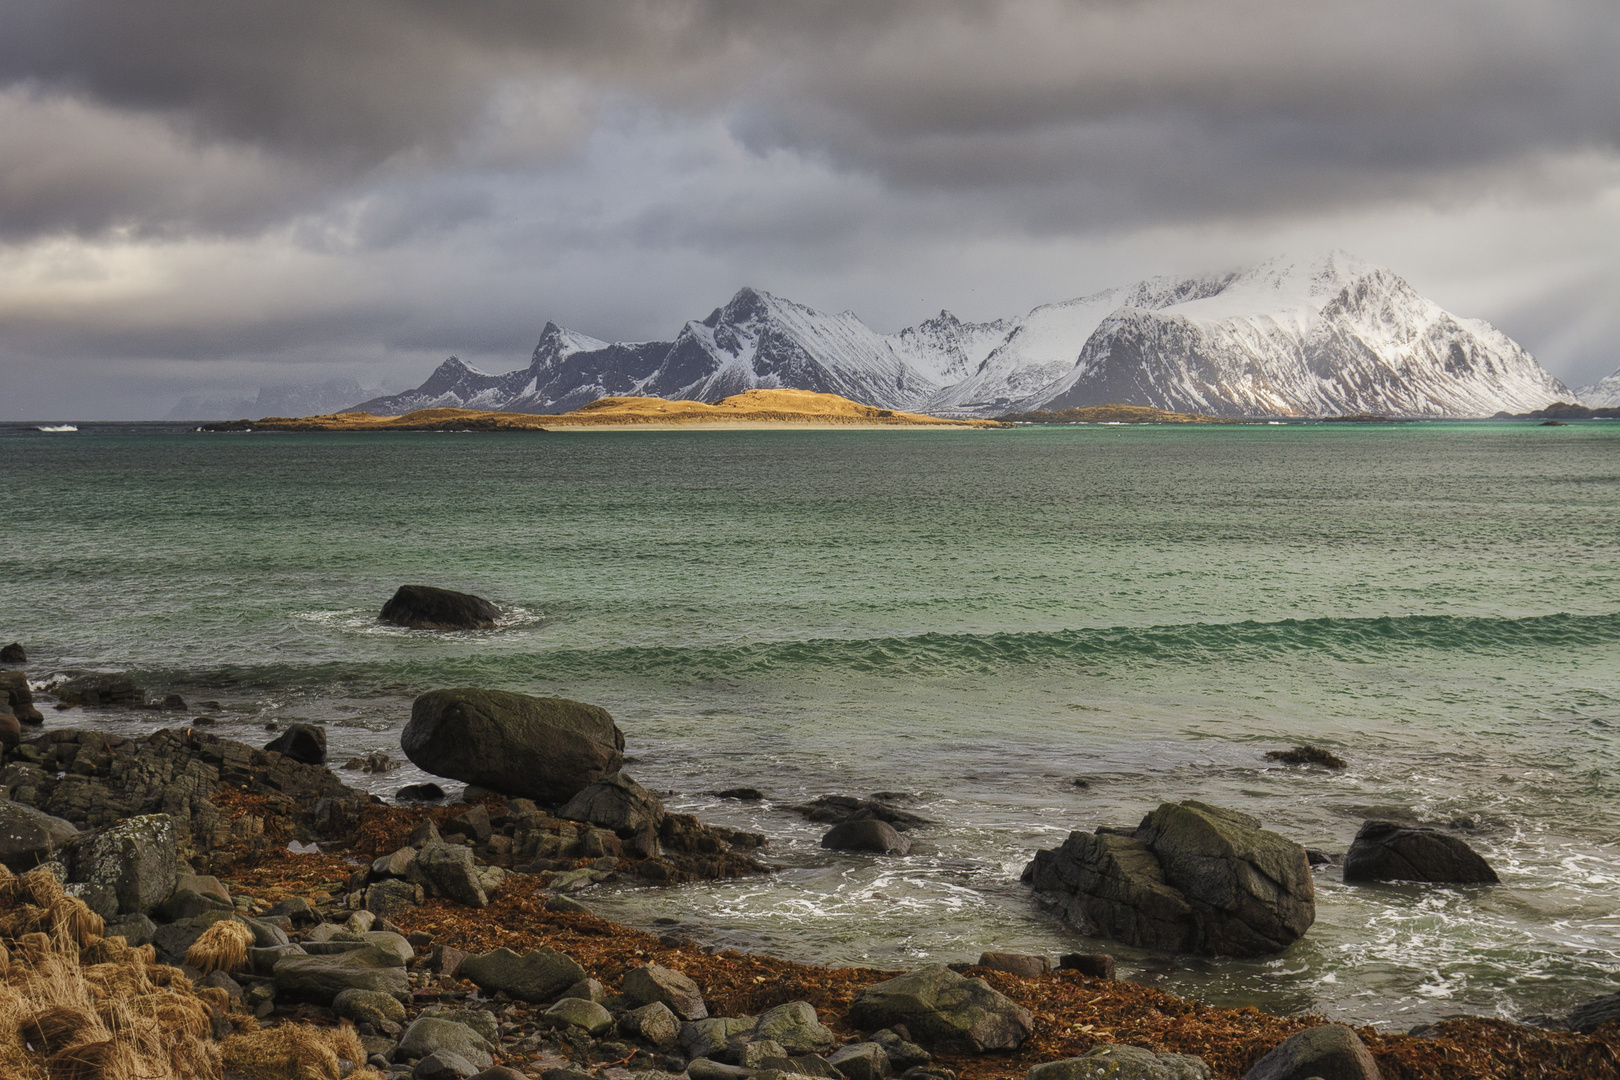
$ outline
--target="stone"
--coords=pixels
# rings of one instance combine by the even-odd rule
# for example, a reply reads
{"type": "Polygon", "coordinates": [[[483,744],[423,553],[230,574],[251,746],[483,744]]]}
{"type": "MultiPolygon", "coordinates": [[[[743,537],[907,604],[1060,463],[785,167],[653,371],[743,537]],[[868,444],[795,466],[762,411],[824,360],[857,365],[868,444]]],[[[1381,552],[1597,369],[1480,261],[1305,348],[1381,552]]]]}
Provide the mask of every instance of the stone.
{"type": "Polygon", "coordinates": [[[1212,1074],[1208,1066],[1202,1059],[1195,1056],[1156,1052],[1140,1047],[1115,1044],[1105,1044],[1094,1048],[1085,1055],[1036,1065],[1027,1071],[1026,1080],[1210,1080],[1212,1074]]]}
{"type": "Polygon", "coordinates": [[[1102,827],[1095,833],[1072,832],[1060,849],[1038,851],[1022,876],[1037,895],[1085,933],[1113,938],[1142,948],[1232,956],[1262,956],[1281,951],[1304,933],[1315,919],[1314,886],[1303,847],[1262,828],[1254,817],[1190,801],[1162,804],[1133,831],[1102,827]]]}
{"type": "Polygon", "coordinates": [[[385,919],[391,919],[403,912],[424,902],[424,891],[422,886],[398,879],[389,879],[372,884],[366,889],[364,898],[365,910],[385,919]]]}
{"type": "Polygon", "coordinates": [[[324,765],[327,757],[327,742],[324,727],[303,723],[292,723],[280,735],[265,746],[265,750],[282,754],[304,764],[313,765],[324,765]]]}
{"type": "Polygon", "coordinates": [[[21,742],[22,730],[20,722],[12,711],[9,703],[0,700],[0,757],[3,757],[5,752],[15,749],[21,742]]]}
{"type": "Polygon", "coordinates": [[[387,993],[405,1000],[411,991],[405,969],[394,965],[378,949],[358,948],[346,952],[321,956],[283,955],[275,961],[272,976],[276,985],[278,998],[329,1006],[339,992],[350,988],[387,993]]]}
{"type": "Polygon", "coordinates": [[[417,698],[400,742],[409,760],[428,772],[482,786],[505,795],[531,798],[541,803],[563,803],[603,776],[618,772],[623,760],[624,736],[605,709],[564,699],[534,697],[506,692],[464,688],[433,691],[417,698]]]}
{"type": "Polygon", "coordinates": [[[427,968],[431,971],[454,977],[458,976],[461,963],[466,959],[466,953],[451,946],[440,944],[432,947],[426,962],[427,968]]]}
{"type": "Polygon", "coordinates": [[[502,614],[500,609],[489,601],[471,594],[431,586],[406,585],[400,587],[379,613],[379,621],[409,628],[447,631],[494,628],[502,614]]]}
{"type": "Polygon", "coordinates": [[[982,952],[976,966],[1029,978],[1045,974],[1051,970],[1050,960],[1043,956],[1002,952],[982,952]]]}
{"type": "Polygon", "coordinates": [[[180,875],[175,824],[168,814],[151,814],[127,819],[99,831],[80,835],[68,849],[69,881],[86,886],[80,898],[105,919],[121,914],[150,913],[174,892],[180,875]]]}
{"type": "Polygon", "coordinates": [[[566,895],[551,895],[546,901],[545,906],[546,910],[556,912],[565,912],[590,914],[590,908],[584,904],[566,895]]]}
{"type": "Polygon", "coordinates": [[[375,914],[367,910],[362,909],[352,913],[344,923],[344,929],[352,933],[363,935],[372,930],[377,918],[375,914]]]}
{"type": "Polygon", "coordinates": [[[233,912],[216,909],[188,918],[158,926],[151,939],[159,961],[174,965],[181,965],[188,950],[204,932],[218,922],[232,920],[234,916],[233,912]]]}
{"type": "Polygon", "coordinates": [[[416,802],[423,801],[432,802],[441,801],[446,798],[446,793],[440,785],[431,782],[403,785],[396,793],[395,800],[405,802],[416,802]]]}
{"type": "Polygon", "coordinates": [[[1462,884],[1496,884],[1501,881],[1493,868],[1464,841],[1434,829],[1404,826],[1391,821],[1371,820],[1362,825],[1344,859],[1342,879],[1346,882],[1379,881],[1407,881],[1462,884]]]}
{"type": "Polygon", "coordinates": [[[705,1058],[698,1058],[688,1065],[688,1075],[691,1080],[751,1080],[758,1075],[755,1071],[738,1066],[728,1065],[705,1058]]]}
{"type": "Polygon", "coordinates": [[[912,846],[911,840],[886,822],[871,818],[851,821],[837,825],[822,837],[820,847],[836,850],[899,855],[908,855],[912,846]]]}
{"type": "Polygon", "coordinates": [[[23,871],[53,859],[57,851],[79,835],[79,830],[71,823],[30,806],[0,798],[0,863],[12,870],[23,871]]]}
{"type": "Polygon", "coordinates": [[[1353,1030],[1346,1026],[1329,1024],[1306,1029],[1286,1039],[1257,1062],[1244,1076],[1244,1080],[1307,1080],[1314,1077],[1320,1080],[1380,1080],[1380,1072],[1375,1061],[1365,1045],[1353,1030]]]}
{"type": "Polygon", "coordinates": [[[932,1061],[932,1056],[926,1050],[889,1029],[884,1029],[872,1033],[871,1041],[880,1045],[888,1056],[891,1068],[896,1073],[903,1073],[910,1069],[924,1065],[932,1061]]]}
{"type": "Polygon", "coordinates": [[[0,648],[0,664],[22,665],[27,663],[26,651],[20,643],[14,642],[0,648]]]}
{"type": "Polygon", "coordinates": [[[418,849],[415,865],[429,891],[457,903],[482,909],[488,905],[487,895],[480,885],[472,851],[462,845],[430,842],[418,849]]]}
{"type": "Polygon", "coordinates": [[[105,936],[123,936],[130,947],[138,947],[152,942],[158,928],[155,922],[145,914],[133,913],[105,923],[105,936]]]}
{"type": "Polygon", "coordinates": [[[415,955],[413,949],[404,936],[392,931],[371,930],[360,933],[364,944],[378,951],[392,966],[407,967],[415,955]]]}
{"type": "Polygon", "coordinates": [[[301,897],[288,897],[276,903],[265,913],[269,917],[286,917],[295,925],[309,925],[318,921],[319,917],[307,900],[301,897]]]}
{"type": "Polygon", "coordinates": [[[646,829],[656,832],[665,814],[662,803],[626,773],[616,772],[589,785],[575,795],[557,811],[557,816],[564,819],[589,823],[612,831],[620,837],[628,837],[646,829]]]}
{"type": "Polygon", "coordinates": [[[234,905],[226,888],[214,876],[187,874],[178,874],[175,889],[158,907],[157,911],[162,918],[172,921],[196,916],[211,910],[234,911],[234,905]]]}
{"type": "Polygon", "coordinates": [[[732,788],[710,791],[704,793],[717,798],[749,802],[763,801],[764,794],[758,789],[750,787],[736,787],[732,788]]]}
{"type": "Polygon", "coordinates": [[[604,1002],[607,996],[605,986],[594,978],[586,978],[569,987],[560,996],[564,998],[579,998],[599,1003],[604,1002]]]}
{"type": "MultiPolygon", "coordinates": [[[[920,825],[933,824],[930,820],[896,807],[886,798],[861,799],[848,796],[831,795],[820,797],[807,804],[791,807],[810,821],[836,824],[850,821],[873,819],[883,821],[903,832],[920,825]]],[[[896,793],[883,793],[891,796],[896,793]]]]}
{"type": "Polygon", "coordinates": [[[275,922],[246,916],[238,913],[235,917],[252,931],[254,938],[254,948],[273,948],[290,944],[287,931],[275,922]]]}
{"type": "Polygon", "coordinates": [[[0,701],[9,705],[10,711],[21,724],[37,725],[43,723],[43,716],[34,704],[32,693],[25,674],[21,671],[0,671],[0,701]]]}
{"type": "Polygon", "coordinates": [[[499,1024],[494,1013],[484,1009],[470,1008],[454,1008],[442,1005],[436,1005],[425,1008],[420,1015],[465,1025],[470,1028],[484,1039],[492,1046],[497,1046],[500,1040],[499,1031],[499,1024]]]}
{"type": "MultiPolygon", "coordinates": [[[[121,676],[102,674],[92,674],[71,679],[55,687],[54,692],[60,704],[96,707],[122,706],[127,707],[139,707],[145,702],[145,691],[132,680],[121,676]]],[[[0,686],[4,685],[5,673],[0,673],[0,686]]]]}
{"type": "Polygon", "coordinates": [[[765,1068],[764,1062],[769,1058],[787,1059],[788,1052],[778,1043],[767,1039],[765,1040],[752,1040],[744,1044],[736,1050],[737,1058],[736,1064],[744,1068],[754,1070],[765,1068]]]}
{"type": "Polygon", "coordinates": [[[586,976],[584,969],[570,957],[548,947],[541,947],[521,956],[506,948],[501,948],[485,954],[466,957],[459,966],[458,976],[472,981],[482,989],[491,993],[504,991],[514,998],[530,1002],[540,1002],[548,1000],[586,976]]]}
{"type": "Polygon", "coordinates": [[[411,1071],[411,1080],[463,1080],[476,1074],[480,1069],[478,1064],[451,1051],[441,1050],[432,1053],[418,1061],[411,1071]]]}
{"type": "Polygon", "coordinates": [[[639,1006],[661,1001],[679,1018],[689,1021],[701,1020],[709,1016],[701,991],[692,980],[680,973],[652,962],[633,969],[624,975],[621,984],[622,993],[634,1004],[639,1006]]]}
{"type": "Polygon", "coordinates": [[[601,1036],[614,1027],[613,1016],[601,1004],[581,998],[563,998],[551,1006],[542,1014],[544,1021],[555,1027],[574,1028],[594,1037],[601,1036]]]}
{"type": "Polygon", "coordinates": [[[681,1024],[680,1043],[690,1059],[708,1058],[725,1050],[736,1036],[749,1036],[756,1028],[758,1017],[713,1017],[702,1020],[681,1024]]]}
{"type": "Polygon", "coordinates": [[[496,1048],[479,1033],[467,1025],[436,1016],[419,1016],[405,1030],[398,1043],[396,1054],[401,1056],[423,1058],[435,1053],[447,1051],[464,1058],[479,1068],[485,1068],[493,1063],[492,1051],[496,1048]]]}
{"type": "Polygon", "coordinates": [[[967,979],[943,965],[932,965],[868,987],[852,1002],[850,1019],[862,1029],[876,1029],[901,1024],[922,1044],[961,1053],[1017,1048],[1033,1030],[1033,1015],[979,979],[967,979]]]}
{"type": "Polygon", "coordinates": [[[629,1011],[622,1015],[619,1021],[620,1029],[625,1035],[642,1040],[660,1050],[667,1050],[678,1043],[681,1029],[680,1021],[666,1004],[657,1001],[629,1011]]]}
{"type": "Polygon", "coordinates": [[[790,1054],[822,1053],[831,1049],[836,1044],[836,1038],[830,1030],[820,1023],[814,1007],[804,1001],[791,1001],[775,1007],[761,1014],[754,1029],[751,1041],[769,1040],[778,1043],[790,1054]]]}
{"type": "Polygon", "coordinates": [[[892,1068],[888,1054],[881,1045],[875,1042],[861,1042],[844,1046],[829,1055],[826,1061],[850,1080],[883,1080],[890,1075],[892,1068]]]}
{"type": "Polygon", "coordinates": [[[1105,953],[1087,954],[1072,953],[1060,955],[1059,970],[1074,970],[1090,977],[1111,980],[1116,979],[1116,962],[1113,956],[1105,953]]]}
{"type": "Polygon", "coordinates": [[[530,1080],[525,1075],[511,1068],[504,1066],[493,1066],[474,1075],[470,1080],[530,1080]]]}
{"type": "Polygon", "coordinates": [[[333,998],[331,1008],[337,1016],[352,1020],[357,1024],[369,1023],[380,1029],[398,1031],[398,1026],[404,1023],[407,1016],[405,1006],[390,994],[353,988],[340,991],[333,998]]]}
{"type": "Polygon", "coordinates": [[[1569,1030],[1584,1034],[1589,1034],[1605,1023],[1620,1020],[1620,993],[1614,993],[1589,1000],[1571,1009],[1563,1018],[1563,1026],[1569,1030]]]}
{"type": "Polygon", "coordinates": [[[487,843],[491,836],[492,828],[488,809],[482,805],[478,805],[460,815],[445,821],[441,824],[441,834],[446,837],[456,835],[465,836],[476,844],[487,843]]]}

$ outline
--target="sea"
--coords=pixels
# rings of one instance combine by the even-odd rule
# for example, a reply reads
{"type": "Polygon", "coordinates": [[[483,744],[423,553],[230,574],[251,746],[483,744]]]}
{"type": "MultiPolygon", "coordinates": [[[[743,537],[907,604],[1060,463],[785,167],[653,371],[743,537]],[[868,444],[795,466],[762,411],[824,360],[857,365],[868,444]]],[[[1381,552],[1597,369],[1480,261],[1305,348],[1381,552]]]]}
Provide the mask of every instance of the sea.
{"type": "MultiPolygon", "coordinates": [[[[80,424],[75,432],[0,426],[0,639],[25,643],[36,686],[70,671],[126,672],[154,693],[222,703],[218,733],[262,745],[272,724],[323,723],[342,778],[385,797],[428,776],[408,763],[380,775],[341,768],[349,757],[398,747],[414,696],[434,688],[477,685],[602,704],[626,733],[627,771],[677,810],[767,834],[770,876],[666,889],[603,886],[583,896],[603,916],[706,944],[820,963],[891,968],[976,959],[980,951],[1115,953],[1122,976],[1203,1001],[1403,1029],[1453,1014],[1532,1018],[1620,987],[1620,422],[1545,427],[1531,422],[1052,427],[1011,430],[582,431],[550,434],[210,434],[175,425],[80,424]],[[1364,819],[1393,818],[1442,828],[1466,840],[1501,873],[1501,886],[1344,885],[1336,865],[1316,868],[1317,922],[1281,956],[1250,960],[1155,955],[1085,936],[1038,906],[1018,879],[1030,857],[1073,831],[1132,824],[1161,803],[1187,798],[1234,808],[1310,848],[1342,855],[1364,819]],[[927,820],[905,858],[832,853],[794,807],[821,795],[895,793],[927,820]],[[376,612],[406,582],[475,591],[509,612],[497,630],[445,634],[380,626],[376,612]],[[1349,762],[1340,772],[1279,764],[1264,755],[1308,742],[1349,762]],[[705,793],[757,787],[757,804],[705,793]]],[[[47,724],[141,734],[192,715],[47,708],[47,724]]]]}

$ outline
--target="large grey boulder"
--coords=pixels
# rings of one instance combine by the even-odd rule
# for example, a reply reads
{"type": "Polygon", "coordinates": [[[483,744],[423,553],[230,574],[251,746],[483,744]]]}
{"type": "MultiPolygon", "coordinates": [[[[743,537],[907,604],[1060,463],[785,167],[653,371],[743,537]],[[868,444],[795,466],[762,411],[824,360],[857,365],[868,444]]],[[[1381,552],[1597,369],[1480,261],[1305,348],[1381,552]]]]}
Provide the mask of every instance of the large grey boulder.
{"type": "Polygon", "coordinates": [[[486,954],[467,957],[457,971],[458,977],[469,979],[482,989],[491,993],[503,991],[516,998],[530,1002],[541,1002],[554,997],[586,976],[584,969],[570,957],[548,947],[541,947],[521,956],[509,949],[501,948],[486,954]]]}
{"type": "Polygon", "coordinates": [[[1344,859],[1343,880],[1347,882],[1392,880],[1460,884],[1497,884],[1501,880],[1487,862],[1462,840],[1430,828],[1408,827],[1391,821],[1371,820],[1362,825],[1344,859]]]}
{"type": "Polygon", "coordinates": [[[1129,835],[1106,829],[1094,834],[1073,832],[1060,849],[1039,851],[1022,875],[1037,895],[1083,931],[1149,949],[1254,957],[1279,952],[1301,936],[1315,920],[1314,887],[1305,848],[1263,828],[1254,817],[1191,801],[1161,804],[1129,835]]]}
{"type": "Polygon", "coordinates": [[[438,1017],[420,1016],[405,1028],[395,1052],[406,1057],[424,1058],[431,1054],[442,1052],[453,1053],[484,1069],[493,1064],[492,1052],[494,1048],[484,1037],[467,1025],[438,1017]]]}
{"type": "Polygon", "coordinates": [[[638,1038],[661,1050],[667,1050],[678,1042],[682,1023],[667,1005],[659,1000],[624,1013],[619,1020],[620,1031],[633,1038],[638,1038]]]}
{"type": "Polygon", "coordinates": [[[707,1019],[681,1024],[679,1039],[689,1059],[704,1059],[725,1051],[736,1038],[745,1038],[753,1032],[757,1023],[757,1017],[711,1017],[707,1019]]]}
{"type": "Polygon", "coordinates": [[[0,798],[0,863],[12,870],[24,871],[52,859],[56,852],[78,835],[79,830],[69,822],[24,804],[0,798]]]}
{"type": "Polygon", "coordinates": [[[431,586],[407,585],[400,587],[378,614],[380,621],[415,629],[446,630],[487,629],[495,627],[502,613],[496,605],[476,595],[431,586]]]}
{"type": "Polygon", "coordinates": [[[871,1030],[903,1024],[917,1041],[934,1048],[962,1052],[1017,1048],[1033,1030],[1033,1015],[979,979],[967,979],[942,965],[931,965],[867,988],[853,1001],[849,1017],[860,1028],[871,1030]]]}
{"type": "Polygon", "coordinates": [[[391,957],[370,946],[362,946],[344,952],[326,955],[283,955],[275,961],[272,971],[278,998],[329,1006],[341,991],[355,989],[386,993],[407,1001],[410,990],[405,968],[392,965],[391,957]]]}
{"type": "Polygon", "coordinates": [[[127,819],[97,832],[82,835],[67,849],[68,881],[80,886],[74,891],[92,910],[108,919],[120,914],[150,913],[176,890],[179,874],[176,828],[168,814],[151,814],[127,819]]]}
{"type": "Polygon", "coordinates": [[[1368,1049],[1352,1029],[1346,1026],[1329,1024],[1306,1029],[1286,1039],[1256,1063],[1244,1076],[1246,1080],[1381,1080],[1380,1070],[1368,1049]]]}
{"type": "Polygon", "coordinates": [[[657,830],[665,814],[662,803],[626,773],[617,772],[592,783],[579,792],[557,811],[558,818],[589,823],[627,837],[645,829],[657,830]]]}
{"type": "Polygon", "coordinates": [[[424,771],[474,784],[510,797],[518,796],[549,804],[566,802],[593,782],[618,771],[623,763],[624,737],[607,712],[599,707],[559,698],[542,698],[500,691],[461,688],[432,691],[417,698],[400,742],[408,758],[424,771]]]}
{"type": "Polygon", "coordinates": [[[760,1015],[754,1029],[751,1041],[769,1041],[777,1043],[790,1055],[815,1054],[825,1053],[835,1045],[836,1039],[832,1031],[821,1024],[813,1006],[804,1001],[793,1001],[776,1006],[760,1015]]]}
{"type": "Polygon", "coordinates": [[[691,979],[681,973],[654,963],[649,963],[633,969],[624,976],[621,983],[621,991],[634,1005],[641,1006],[661,1001],[675,1016],[688,1021],[702,1020],[709,1015],[701,991],[691,979]]]}
{"type": "Polygon", "coordinates": [[[475,860],[472,851],[463,845],[440,842],[428,842],[419,850],[412,866],[430,892],[466,906],[481,908],[488,906],[488,897],[481,885],[475,860]]]}
{"type": "Polygon", "coordinates": [[[542,1021],[556,1028],[573,1028],[592,1036],[600,1036],[611,1030],[614,1025],[613,1015],[599,1003],[581,998],[563,998],[554,1004],[542,1014],[542,1021]]]}
{"type": "Polygon", "coordinates": [[[1209,1080],[1212,1074],[1207,1064],[1200,1058],[1194,1056],[1155,1052],[1144,1048],[1118,1044],[1108,1044],[1094,1048],[1085,1055],[1036,1065],[1027,1071],[1026,1080],[1209,1080]]]}

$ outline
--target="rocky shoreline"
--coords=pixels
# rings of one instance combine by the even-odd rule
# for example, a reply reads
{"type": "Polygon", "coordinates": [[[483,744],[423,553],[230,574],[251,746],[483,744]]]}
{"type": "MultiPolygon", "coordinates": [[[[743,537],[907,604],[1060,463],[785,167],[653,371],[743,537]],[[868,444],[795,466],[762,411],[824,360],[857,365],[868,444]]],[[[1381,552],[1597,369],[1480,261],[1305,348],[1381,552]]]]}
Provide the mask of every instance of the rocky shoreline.
{"type": "MultiPolygon", "coordinates": [[[[135,740],[83,728],[48,729],[20,671],[0,684],[0,856],[11,901],[0,927],[11,1035],[0,1025],[0,1055],[16,1077],[58,1076],[52,1054],[118,1039],[115,1023],[88,1020],[55,1043],[25,1034],[46,1015],[45,975],[80,986],[81,1012],[108,1011],[135,990],[96,991],[97,971],[124,964],[134,985],[170,987],[194,1019],[166,1052],[170,1075],[450,1078],[781,1080],[790,1077],[927,1080],[1133,1078],[1597,1077],[1620,1074],[1620,1003],[1604,998],[1561,1019],[1564,1031],[1465,1017],[1398,1035],[1199,1004],[1113,978],[1107,957],[1038,958],[997,953],[991,941],[978,962],[897,972],[821,967],[731,952],[613,924],[591,913],[580,895],[604,881],[660,885],[769,872],[766,838],[673,813],[622,771],[622,738],[577,703],[548,704],[535,715],[586,740],[590,769],[565,768],[527,795],[473,786],[461,804],[391,804],[347,786],[324,765],[320,731],[288,732],[261,749],[195,728],[162,728],[135,740]]],[[[1237,837],[1252,866],[1303,868],[1306,853],[1243,817],[1191,802],[1161,806],[1136,829],[1075,833],[1062,852],[1040,852],[1028,873],[1080,912],[1146,889],[1174,915],[1153,930],[1182,949],[1254,938],[1258,915],[1247,900],[1241,924],[1214,920],[1218,877],[1188,877],[1207,836],[1237,837]],[[1081,879],[1105,883],[1083,896],[1081,879]]],[[[882,801],[828,797],[800,810],[831,825],[827,845],[881,854],[904,849],[919,818],[882,801]]],[[[485,691],[427,694],[412,723],[465,725],[468,709],[506,716],[517,706],[485,691]]],[[[1358,865],[1394,877],[1437,840],[1370,828],[1358,865]]],[[[162,708],[115,679],[61,688],[81,701],[162,708]]],[[[1283,944],[1308,926],[1308,869],[1284,911],[1283,944]]],[[[555,737],[531,734],[548,758],[562,760],[555,737]]],[[[418,732],[405,745],[415,761],[434,741],[418,732]]],[[[434,759],[433,767],[456,779],[466,763],[434,759]]],[[[1444,849],[1460,873],[1480,873],[1458,851],[1444,849]]],[[[115,1051],[153,1060],[150,1044],[115,1051]]]]}

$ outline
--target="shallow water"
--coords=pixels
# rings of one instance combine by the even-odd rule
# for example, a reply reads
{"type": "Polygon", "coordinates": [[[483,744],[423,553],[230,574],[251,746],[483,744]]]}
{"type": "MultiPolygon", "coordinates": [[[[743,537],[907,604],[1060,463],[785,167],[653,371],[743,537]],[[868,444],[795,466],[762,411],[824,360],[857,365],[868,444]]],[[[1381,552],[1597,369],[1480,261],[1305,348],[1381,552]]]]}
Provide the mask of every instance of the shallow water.
{"type": "MultiPolygon", "coordinates": [[[[1497,424],[949,431],[589,433],[555,437],[445,434],[217,435],[106,424],[64,434],[0,427],[6,505],[1,635],[28,643],[35,678],[69,667],[132,671],[151,688],[228,705],[221,733],[262,743],[266,721],[304,718],[327,724],[335,758],[397,745],[412,696],[434,686],[473,684],[576,697],[608,706],[627,733],[632,774],[683,810],[768,833],[782,873],[750,882],[598,894],[596,909],[633,925],[672,915],[698,940],[813,960],[901,967],[921,959],[972,960],[981,949],[1117,952],[1127,975],[1202,999],[1401,1026],[1458,1012],[1524,1016],[1615,989],[1620,977],[1620,857],[1612,808],[1620,787],[1620,424],[1497,424]],[[1151,957],[1083,938],[1034,907],[1016,879],[1032,852],[1079,828],[1135,821],[1160,801],[1186,797],[1237,807],[1307,845],[1342,852],[1364,817],[1399,815],[1458,827],[1504,876],[1500,888],[1344,887],[1332,867],[1317,870],[1318,922],[1282,957],[1256,962],[1151,957]],[[903,860],[834,855],[788,806],[823,793],[911,792],[913,810],[937,821],[903,860]],[[445,635],[378,627],[373,615],[396,585],[413,580],[478,591],[514,612],[498,631],[445,635]],[[1307,740],[1351,761],[1344,774],[1271,765],[1262,753],[1307,740]],[[701,793],[744,784],[767,792],[764,805],[729,803],[701,793]]],[[[162,717],[72,711],[47,718],[140,732],[162,717]]],[[[410,768],[344,778],[385,794],[422,775],[410,768]]]]}

